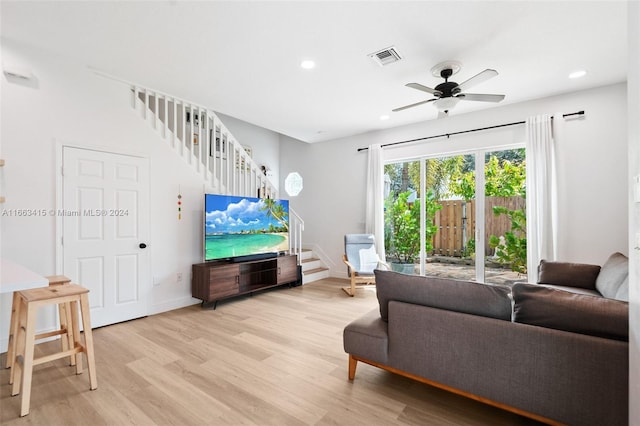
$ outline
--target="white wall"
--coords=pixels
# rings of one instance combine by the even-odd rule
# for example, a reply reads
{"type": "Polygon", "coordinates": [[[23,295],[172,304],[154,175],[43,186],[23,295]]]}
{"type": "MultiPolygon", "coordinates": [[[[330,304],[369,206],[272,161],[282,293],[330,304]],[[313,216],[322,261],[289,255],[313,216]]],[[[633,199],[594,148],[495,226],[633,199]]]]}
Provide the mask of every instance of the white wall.
{"type": "MultiPolygon", "coordinates": [[[[144,156],[150,159],[150,239],[147,243],[151,253],[150,278],[154,283],[149,294],[143,295],[149,302],[149,313],[155,313],[199,302],[191,298],[190,277],[192,264],[202,260],[202,209],[204,186],[198,175],[192,171],[131,107],[130,95],[127,85],[93,74],[86,66],[2,39],[2,62],[30,69],[36,79],[25,86],[8,81],[4,75],[0,76],[1,105],[0,157],[7,161],[2,170],[2,194],[7,198],[0,210],[27,209],[52,209],[56,207],[56,148],[60,143],[144,156]],[[182,194],[183,209],[182,220],[177,219],[178,186],[182,194]],[[182,283],[176,280],[177,271],[183,274],[182,283]]],[[[2,257],[13,260],[42,275],[51,275],[63,272],[56,269],[55,217],[14,217],[0,215],[0,248],[2,257]]],[[[246,144],[254,148],[254,159],[261,163],[260,153],[264,151],[267,161],[277,172],[277,136],[254,129],[254,134],[262,133],[264,137],[246,144]],[[274,143],[276,154],[272,153],[274,143]]],[[[6,348],[10,303],[10,294],[0,297],[0,352],[6,348]]],[[[53,328],[55,321],[52,310],[38,325],[40,329],[53,328]]],[[[252,131],[251,126],[233,122],[247,133],[252,131]]],[[[245,144],[239,135],[234,135],[239,142],[245,144]]]]}
{"type": "MultiPolygon", "coordinates": [[[[630,425],[640,426],[640,400],[640,249],[640,206],[640,202],[634,198],[633,192],[634,188],[631,183],[629,193],[629,216],[630,288],[630,380],[630,425]]],[[[629,5],[628,37],[629,41],[628,84],[628,114],[630,118],[628,129],[629,171],[629,182],[634,182],[634,178],[640,175],[640,115],[640,2],[630,0],[629,5]]]]}
{"type": "MultiPolygon", "coordinates": [[[[447,118],[310,145],[304,145],[292,139],[283,138],[281,150],[281,176],[298,169],[304,178],[304,191],[292,203],[305,221],[304,243],[321,246],[333,262],[332,276],[345,276],[345,271],[340,260],[343,252],[342,238],[345,233],[364,231],[364,209],[367,154],[356,150],[374,143],[387,143],[523,120],[530,115],[548,113],[570,113],[585,109],[585,117],[562,121],[558,139],[560,233],[559,259],[602,264],[614,250],[627,254],[627,185],[626,84],[618,84],[540,100],[504,106],[447,118]]],[[[389,148],[384,149],[385,160],[406,158],[524,142],[522,125],[389,148]]]]}
{"type": "MultiPolygon", "coordinates": [[[[355,152],[358,145],[357,139],[313,144],[307,144],[288,137],[283,137],[281,148],[281,163],[280,175],[284,178],[291,172],[296,171],[303,177],[303,189],[298,196],[290,198],[290,206],[305,220],[305,228],[303,236],[303,246],[319,248],[329,255],[330,267],[334,276],[338,270],[342,270],[343,237],[345,233],[364,232],[364,219],[366,154],[355,152]]],[[[346,275],[346,268],[342,273],[346,275]]]]}

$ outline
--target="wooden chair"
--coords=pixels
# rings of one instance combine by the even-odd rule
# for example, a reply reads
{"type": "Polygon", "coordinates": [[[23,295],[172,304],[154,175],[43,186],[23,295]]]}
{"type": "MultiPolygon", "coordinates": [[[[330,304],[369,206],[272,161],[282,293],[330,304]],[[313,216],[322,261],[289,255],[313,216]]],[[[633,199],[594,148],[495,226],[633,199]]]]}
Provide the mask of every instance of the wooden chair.
{"type": "Polygon", "coordinates": [[[342,288],[348,295],[353,297],[356,291],[357,285],[375,284],[375,279],[374,270],[381,267],[389,269],[386,264],[382,262],[376,250],[374,236],[371,234],[348,234],[344,236],[345,252],[343,256],[343,261],[347,266],[350,279],[350,287],[344,287],[342,288]]]}
{"type": "Polygon", "coordinates": [[[97,389],[97,382],[88,296],[89,289],[73,284],[67,284],[14,292],[16,324],[14,338],[14,353],[11,365],[10,382],[12,386],[11,395],[15,396],[22,392],[21,399],[21,417],[29,414],[32,375],[34,366],[47,362],[66,357],[73,357],[77,375],[83,372],[81,352],[86,354],[89,374],[90,390],[97,389]],[[35,334],[37,315],[38,308],[52,304],[59,305],[65,305],[65,327],[48,333],[35,334]],[[36,358],[34,356],[36,340],[57,335],[62,335],[63,343],[61,351],[36,358]],[[84,330],[84,344],[81,339],[78,312],[79,306],[80,308],[84,330]],[[69,344],[66,350],[64,343],[65,338],[69,344]]]}

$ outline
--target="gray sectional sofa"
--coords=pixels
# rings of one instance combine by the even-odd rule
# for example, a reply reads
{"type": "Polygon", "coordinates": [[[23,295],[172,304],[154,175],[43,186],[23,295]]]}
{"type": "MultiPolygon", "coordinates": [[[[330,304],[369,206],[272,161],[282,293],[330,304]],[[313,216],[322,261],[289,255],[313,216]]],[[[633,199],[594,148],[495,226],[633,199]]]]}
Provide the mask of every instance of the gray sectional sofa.
{"type": "Polygon", "coordinates": [[[431,277],[410,276],[388,271],[375,271],[379,307],[346,326],[343,338],[345,351],[349,354],[349,379],[354,380],[358,360],[549,424],[594,425],[626,425],[628,420],[628,304],[625,300],[628,270],[627,258],[617,252],[602,266],[557,262],[541,262],[539,269],[540,284],[517,283],[511,287],[431,277]]]}

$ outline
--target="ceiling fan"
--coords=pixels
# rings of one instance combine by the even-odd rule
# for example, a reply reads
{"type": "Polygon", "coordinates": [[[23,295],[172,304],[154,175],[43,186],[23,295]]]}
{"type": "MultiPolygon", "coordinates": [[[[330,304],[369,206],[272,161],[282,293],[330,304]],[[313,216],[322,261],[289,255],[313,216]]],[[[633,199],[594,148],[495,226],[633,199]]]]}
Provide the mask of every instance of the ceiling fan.
{"type": "Polygon", "coordinates": [[[424,104],[433,102],[439,112],[438,117],[446,116],[449,110],[454,107],[460,100],[490,102],[499,102],[503,100],[506,95],[490,94],[461,93],[462,91],[485,81],[498,75],[498,72],[492,69],[487,69],[459,84],[448,79],[459,71],[461,67],[460,63],[456,61],[445,61],[433,67],[431,71],[434,76],[442,77],[445,81],[432,88],[416,83],[409,83],[405,86],[431,94],[435,97],[434,98],[393,109],[392,111],[396,112],[424,104]]]}

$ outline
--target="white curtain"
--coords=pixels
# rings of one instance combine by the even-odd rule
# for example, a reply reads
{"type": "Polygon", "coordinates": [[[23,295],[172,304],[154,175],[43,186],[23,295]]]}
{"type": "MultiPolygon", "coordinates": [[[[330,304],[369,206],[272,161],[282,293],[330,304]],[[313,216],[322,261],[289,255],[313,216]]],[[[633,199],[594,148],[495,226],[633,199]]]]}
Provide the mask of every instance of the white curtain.
{"type": "Polygon", "coordinates": [[[366,195],[365,222],[365,232],[375,235],[376,248],[381,260],[385,262],[384,231],[384,174],[382,154],[382,148],[380,144],[376,144],[368,146],[368,161],[366,195]]]}
{"type": "MultiPolygon", "coordinates": [[[[557,248],[557,200],[555,150],[552,125],[553,121],[550,115],[542,115],[528,118],[525,123],[526,137],[526,183],[527,191],[526,206],[527,228],[527,259],[528,281],[532,283],[538,282],[537,267],[541,259],[550,260],[556,260],[557,248]]],[[[558,116],[555,121],[559,121],[563,118],[558,116]]]]}

